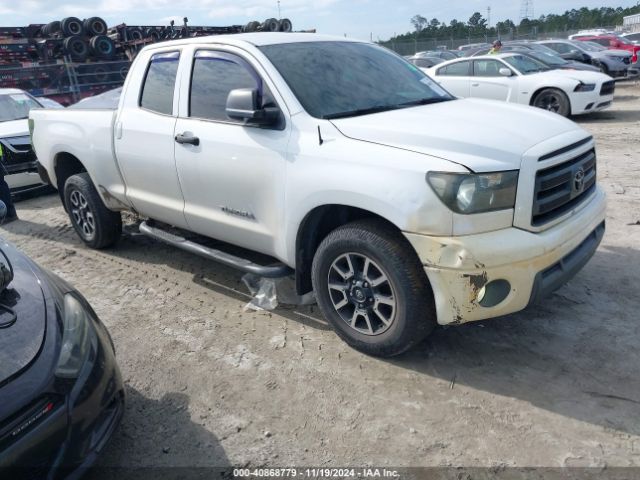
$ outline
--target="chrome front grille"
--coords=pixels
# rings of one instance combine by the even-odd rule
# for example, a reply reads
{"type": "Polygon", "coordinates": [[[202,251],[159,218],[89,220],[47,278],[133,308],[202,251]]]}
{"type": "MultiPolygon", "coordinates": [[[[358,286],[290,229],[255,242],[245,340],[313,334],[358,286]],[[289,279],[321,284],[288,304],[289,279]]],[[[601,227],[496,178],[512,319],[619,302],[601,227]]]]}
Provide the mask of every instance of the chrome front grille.
{"type": "Polygon", "coordinates": [[[596,153],[593,149],[574,158],[560,164],[539,170],[536,174],[533,203],[531,225],[535,227],[541,226],[559,217],[572,210],[589,197],[596,187],[596,153]]]}

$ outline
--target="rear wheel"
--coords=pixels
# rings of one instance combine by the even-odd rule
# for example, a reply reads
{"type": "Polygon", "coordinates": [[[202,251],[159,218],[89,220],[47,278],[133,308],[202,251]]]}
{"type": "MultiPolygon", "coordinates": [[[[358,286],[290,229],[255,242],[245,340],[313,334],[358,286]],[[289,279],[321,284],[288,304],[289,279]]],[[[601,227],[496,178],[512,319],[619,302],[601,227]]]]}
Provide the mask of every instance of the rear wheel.
{"type": "Polygon", "coordinates": [[[352,347],[367,354],[386,357],[400,354],[422,341],[435,327],[436,319],[433,295],[428,281],[420,263],[411,246],[402,235],[384,222],[376,220],[364,220],[351,223],[332,231],[319,246],[313,261],[312,272],[313,287],[322,313],[340,337],[352,347]]]}
{"type": "Polygon", "coordinates": [[[65,183],[64,192],[65,205],[73,226],[77,233],[86,245],[92,248],[99,249],[110,247],[116,243],[122,233],[122,222],[120,213],[111,211],[105,206],[92,183],[88,173],[81,173],[69,177],[65,183]]]}
{"type": "Polygon", "coordinates": [[[571,111],[569,99],[565,93],[560,90],[553,88],[548,88],[539,92],[534,99],[532,105],[563,116],[568,117],[571,111]]]}

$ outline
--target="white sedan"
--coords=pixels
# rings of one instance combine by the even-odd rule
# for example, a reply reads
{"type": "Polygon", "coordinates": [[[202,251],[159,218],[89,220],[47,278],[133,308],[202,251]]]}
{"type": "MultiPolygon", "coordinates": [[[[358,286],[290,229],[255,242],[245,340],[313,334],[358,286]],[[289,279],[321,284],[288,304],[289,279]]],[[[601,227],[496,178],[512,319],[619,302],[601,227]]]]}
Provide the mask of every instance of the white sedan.
{"type": "MultiPolygon", "coordinates": [[[[5,180],[14,195],[44,190],[46,186],[42,182],[37,171],[37,160],[32,148],[29,134],[28,117],[30,109],[44,108],[43,102],[24,91],[18,89],[0,88],[0,168],[5,172],[5,180]]],[[[55,101],[56,108],[63,108],[55,101]]]]}
{"type": "Polygon", "coordinates": [[[610,106],[613,100],[615,83],[611,77],[598,72],[563,70],[552,70],[544,64],[529,56],[516,53],[501,54],[459,59],[442,63],[424,71],[455,96],[498,100],[538,107],[566,116],[590,113],[602,110],[610,106]]]}

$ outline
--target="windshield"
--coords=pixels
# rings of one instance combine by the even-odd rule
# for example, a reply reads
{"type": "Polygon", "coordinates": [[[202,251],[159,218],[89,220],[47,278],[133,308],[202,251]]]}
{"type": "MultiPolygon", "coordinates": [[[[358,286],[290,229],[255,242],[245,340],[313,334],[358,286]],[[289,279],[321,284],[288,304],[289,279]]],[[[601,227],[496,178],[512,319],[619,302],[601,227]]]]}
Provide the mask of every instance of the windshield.
{"type": "Polygon", "coordinates": [[[583,49],[584,50],[594,52],[606,50],[606,48],[598,43],[592,42],[582,41],[584,42],[579,42],[579,44],[575,46],[583,49]]]}
{"type": "Polygon", "coordinates": [[[29,112],[32,108],[41,108],[41,105],[34,99],[30,96],[24,93],[16,93],[14,94],[4,94],[0,95],[0,122],[22,119],[28,118],[29,112]]]}
{"type": "Polygon", "coordinates": [[[261,50],[276,67],[307,112],[314,117],[327,119],[354,116],[450,100],[451,96],[418,68],[392,52],[377,45],[351,42],[301,42],[263,46],[261,50]]]}
{"type": "Polygon", "coordinates": [[[529,48],[530,48],[537,52],[550,54],[553,55],[557,56],[557,52],[554,50],[546,46],[545,45],[532,43],[533,44],[529,44],[529,48]]]}
{"type": "Polygon", "coordinates": [[[526,52],[526,54],[548,65],[559,66],[568,64],[568,62],[555,54],[556,53],[552,54],[540,51],[534,50],[526,52]]]}
{"type": "Polygon", "coordinates": [[[504,60],[506,62],[517,70],[521,73],[525,75],[542,72],[551,70],[546,65],[538,61],[533,58],[522,55],[515,55],[513,56],[505,57],[504,60]]]}

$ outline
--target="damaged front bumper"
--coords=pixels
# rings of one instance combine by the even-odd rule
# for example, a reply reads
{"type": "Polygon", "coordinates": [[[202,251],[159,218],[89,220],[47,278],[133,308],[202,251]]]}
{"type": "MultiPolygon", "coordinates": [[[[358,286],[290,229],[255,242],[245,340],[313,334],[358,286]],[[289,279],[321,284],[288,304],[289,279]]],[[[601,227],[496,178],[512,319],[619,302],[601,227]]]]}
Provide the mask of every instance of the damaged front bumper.
{"type": "Polygon", "coordinates": [[[455,237],[436,237],[410,233],[403,233],[418,254],[432,287],[435,299],[438,323],[443,325],[458,324],[501,316],[519,311],[560,287],[576,274],[593,255],[603,236],[606,205],[605,193],[598,187],[592,198],[574,216],[538,234],[513,227],[486,233],[455,237]]]}

